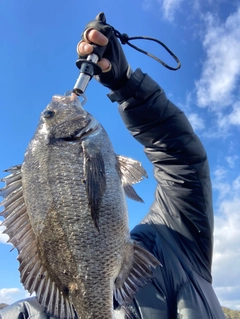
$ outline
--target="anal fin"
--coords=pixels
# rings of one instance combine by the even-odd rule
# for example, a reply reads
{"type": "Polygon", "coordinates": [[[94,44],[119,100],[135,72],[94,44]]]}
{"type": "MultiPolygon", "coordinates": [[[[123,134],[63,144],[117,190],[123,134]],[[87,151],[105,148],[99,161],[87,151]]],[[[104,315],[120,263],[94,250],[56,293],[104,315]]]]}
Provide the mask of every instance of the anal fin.
{"type": "Polygon", "coordinates": [[[119,305],[127,305],[131,303],[134,296],[140,287],[143,287],[153,276],[153,271],[156,267],[162,265],[152,254],[142,247],[136,242],[130,242],[130,245],[132,245],[132,249],[129,249],[118,276],[115,281],[114,296],[119,305]],[[132,256],[130,255],[132,252],[132,256]]]}

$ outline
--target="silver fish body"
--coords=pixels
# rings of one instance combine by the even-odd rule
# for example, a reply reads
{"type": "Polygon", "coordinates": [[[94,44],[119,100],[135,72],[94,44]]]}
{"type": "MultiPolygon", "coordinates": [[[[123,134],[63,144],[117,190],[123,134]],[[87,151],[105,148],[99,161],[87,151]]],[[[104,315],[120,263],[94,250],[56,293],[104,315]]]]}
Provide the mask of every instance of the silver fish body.
{"type": "Polygon", "coordinates": [[[0,192],[4,199],[2,204],[5,209],[1,213],[5,218],[4,224],[10,241],[18,250],[20,266],[21,281],[26,289],[31,293],[35,292],[38,300],[48,313],[60,318],[103,319],[114,318],[113,305],[113,294],[120,305],[130,303],[137,289],[144,284],[152,275],[152,271],[159,263],[152,255],[130,239],[125,194],[134,199],[141,200],[130,185],[140,181],[146,173],[139,162],[116,155],[105,131],[95,118],[85,111],[76,97],[72,95],[71,97],[54,96],[51,102],[43,112],[37,130],[26,151],[23,164],[9,169],[12,174],[2,179],[7,184],[0,192]]]}

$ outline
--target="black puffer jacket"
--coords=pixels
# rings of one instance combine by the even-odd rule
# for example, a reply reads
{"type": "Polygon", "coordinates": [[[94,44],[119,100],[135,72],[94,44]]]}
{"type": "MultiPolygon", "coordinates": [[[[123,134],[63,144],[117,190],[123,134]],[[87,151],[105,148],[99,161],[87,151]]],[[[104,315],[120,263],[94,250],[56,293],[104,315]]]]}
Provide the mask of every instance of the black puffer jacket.
{"type": "Polygon", "coordinates": [[[157,269],[154,281],[140,290],[137,295],[132,306],[137,318],[165,319],[176,318],[199,319],[218,319],[225,318],[212,287],[211,270],[213,238],[213,216],[211,183],[207,157],[203,146],[183,112],[167,99],[163,90],[148,76],[137,70],[128,83],[128,87],[110,94],[111,100],[120,102],[119,111],[126,126],[131,133],[145,148],[145,153],[154,166],[154,175],[158,183],[155,195],[155,200],[149,212],[140,224],[133,229],[131,233],[132,238],[138,241],[158,258],[163,266],[157,269]]]}
{"type": "MultiPolygon", "coordinates": [[[[163,90],[149,76],[144,74],[138,69],[131,77],[126,86],[119,90],[109,94],[110,100],[119,102],[119,110],[126,127],[131,133],[145,148],[146,155],[154,166],[154,174],[158,183],[155,196],[156,199],[149,212],[140,224],[133,229],[131,233],[132,238],[138,241],[161,261],[162,267],[157,267],[155,279],[139,291],[129,309],[136,318],[151,319],[224,319],[224,316],[211,284],[211,273],[213,218],[210,177],[207,158],[204,148],[192,128],[183,112],[167,99],[163,90]]],[[[41,319],[45,318],[42,312],[36,315],[36,304],[34,298],[11,306],[2,311],[2,319],[17,319],[20,312],[24,315],[23,318],[31,318],[31,311],[35,311],[34,319],[41,319]]],[[[116,310],[116,318],[123,318],[120,312],[116,310]]]]}

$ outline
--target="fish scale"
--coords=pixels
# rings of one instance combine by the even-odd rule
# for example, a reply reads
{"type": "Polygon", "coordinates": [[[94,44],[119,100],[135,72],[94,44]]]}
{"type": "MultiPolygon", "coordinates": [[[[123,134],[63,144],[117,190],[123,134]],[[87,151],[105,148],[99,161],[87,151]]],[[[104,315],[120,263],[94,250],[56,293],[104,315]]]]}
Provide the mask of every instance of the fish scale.
{"type": "MultiPolygon", "coordinates": [[[[58,242],[58,246],[54,248],[51,244],[48,250],[44,248],[43,255],[48,257],[47,259],[48,269],[59,277],[68,266],[68,271],[71,278],[78,276],[77,267],[81,275],[80,279],[85,280],[88,289],[83,286],[79,280],[62,280],[61,284],[66,287],[61,290],[67,289],[71,290],[72,299],[75,300],[74,290],[85,296],[82,301],[82,307],[92,299],[96,300],[100,296],[103,304],[105,299],[108,301],[108,305],[101,308],[105,311],[112,307],[112,301],[108,294],[113,290],[113,281],[111,284],[111,290],[107,289],[108,295],[104,297],[104,291],[106,291],[103,286],[104,281],[102,277],[98,286],[98,278],[102,268],[106,270],[106,282],[109,287],[109,278],[114,277],[113,269],[116,271],[113,263],[115,259],[114,254],[120,243],[118,237],[115,243],[112,237],[108,235],[111,240],[111,246],[108,247],[109,254],[105,256],[107,238],[105,233],[109,231],[113,221],[109,218],[112,213],[112,207],[105,208],[105,204],[103,201],[102,206],[103,218],[100,218],[100,234],[95,228],[90,217],[89,213],[87,197],[84,184],[80,183],[74,184],[69,177],[83,174],[82,170],[84,158],[80,155],[75,145],[69,145],[69,151],[59,155],[59,149],[54,145],[46,156],[46,151],[39,147],[38,153],[35,154],[40,162],[41,168],[39,175],[42,175],[42,169],[49,172],[42,183],[49,185],[52,195],[53,202],[57,213],[56,220],[66,219],[67,223],[62,225],[62,230],[65,235],[70,246],[70,255],[73,258],[68,258],[67,266],[64,261],[64,257],[69,250],[68,246],[61,249],[58,238],[60,226],[56,228],[49,227],[49,223],[56,225],[56,221],[50,222],[47,218],[42,232],[44,235],[40,242],[58,242]],[[57,261],[62,260],[61,264],[55,262],[54,258],[50,258],[56,250],[63,253],[57,256],[57,261]],[[79,224],[89,228],[87,232],[82,232],[79,224]],[[78,214],[78,225],[74,221],[74,214],[78,214]],[[86,280],[86,276],[90,276],[90,281],[86,280]],[[42,155],[40,154],[44,154],[43,161],[41,161],[42,155]],[[71,224],[67,221],[70,216],[71,224]],[[96,297],[92,296],[94,290],[96,297]],[[88,271],[84,265],[88,265],[88,271]],[[95,265],[99,263],[98,269],[95,265]],[[96,287],[101,287],[97,291],[96,287]],[[76,212],[81,211],[80,215],[76,212]],[[73,259],[73,263],[69,261],[73,259]]],[[[116,225],[123,222],[120,220],[127,217],[122,213],[126,211],[123,194],[121,194],[118,201],[115,195],[115,199],[118,203],[118,209],[119,213],[115,214],[115,218],[119,217],[116,221],[116,225]]],[[[108,186],[117,191],[120,187],[116,185],[115,181],[112,177],[112,171],[105,173],[114,181],[108,186]]],[[[98,310],[94,314],[94,318],[109,318],[108,314],[105,315],[98,310]]],[[[35,197],[31,190],[25,189],[25,193],[28,193],[31,198],[35,197]]],[[[37,203],[35,198],[35,206],[41,206],[42,195],[37,203]]],[[[32,185],[31,175],[28,175],[27,185],[32,185]]],[[[109,199],[106,193],[106,205],[109,206],[109,199]]],[[[48,213],[52,218],[56,215],[52,211],[48,213]]],[[[37,173],[35,168],[35,174],[33,183],[35,183],[37,173]]],[[[126,240],[123,235],[122,240],[126,240]]],[[[23,169],[28,170],[27,166],[23,169]]],[[[47,194],[43,195],[46,199],[47,194]]]]}
{"type": "Polygon", "coordinates": [[[5,219],[6,233],[10,235],[10,240],[19,251],[19,256],[21,280],[25,288],[31,292],[36,292],[37,299],[49,315],[54,315],[61,319],[72,319],[77,317],[81,319],[114,319],[113,296],[122,307],[130,303],[137,289],[145,284],[153,276],[153,269],[160,264],[154,256],[130,239],[128,224],[128,215],[125,194],[134,200],[142,201],[131,186],[142,179],[146,174],[140,163],[134,160],[116,155],[105,131],[92,115],[85,111],[76,97],[65,97],[55,96],[42,114],[37,130],[26,151],[23,164],[9,169],[14,177],[5,178],[6,186],[0,191],[5,209],[1,214],[5,219]]]}

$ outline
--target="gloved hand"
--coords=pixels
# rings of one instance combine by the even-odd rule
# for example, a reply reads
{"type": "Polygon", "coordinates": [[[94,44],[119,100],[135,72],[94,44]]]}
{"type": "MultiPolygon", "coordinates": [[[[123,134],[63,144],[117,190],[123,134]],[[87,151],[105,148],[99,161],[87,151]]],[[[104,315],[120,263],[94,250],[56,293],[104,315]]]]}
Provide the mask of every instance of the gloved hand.
{"type": "Polygon", "coordinates": [[[130,68],[127,61],[121,45],[117,38],[114,34],[114,31],[112,27],[106,23],[106,19],[104,13],[100,12],[97,16],[96,19],[87,24],[82,36],[83,39],[80,41],[77,47],[77,51],[80,59],[86,58],[87,55],[93,52],[102,57],[98,64],[102,69],[102,73],[98,76],[94,76],[100,83],[112,90],[117,90],[124,86],[127,81],[129,77],[130,68]],[[105,49],[102,55],[102,46],[105,46],[105,49]],[[92,44],[98,44],[96,46],[92,44]]]}

